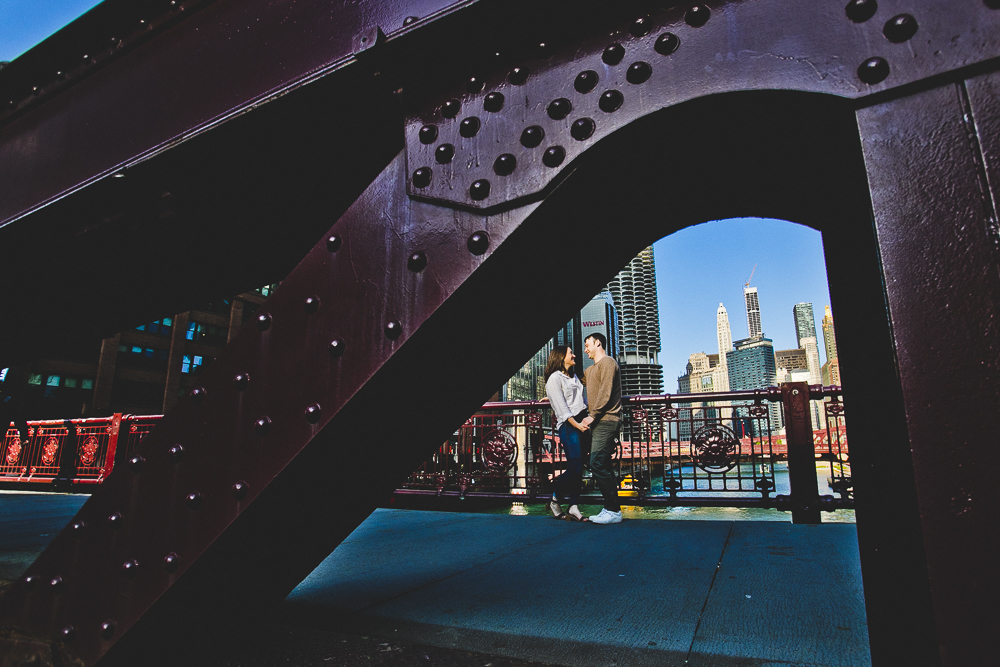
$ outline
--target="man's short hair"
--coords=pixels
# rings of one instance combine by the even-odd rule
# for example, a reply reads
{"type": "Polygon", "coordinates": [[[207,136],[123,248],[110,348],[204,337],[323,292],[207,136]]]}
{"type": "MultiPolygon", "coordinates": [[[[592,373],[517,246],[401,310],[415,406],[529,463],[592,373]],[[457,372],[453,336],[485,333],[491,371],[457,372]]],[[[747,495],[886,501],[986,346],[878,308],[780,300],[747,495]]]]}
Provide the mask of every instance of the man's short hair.
{"type": "Polygon", "coordinates": [[[588,335],[585,340],[592,338],[597,341],[606,352],[607,350],[607,342],[606,338],[603,334],[598,332],[595,332],[588,335]]]}

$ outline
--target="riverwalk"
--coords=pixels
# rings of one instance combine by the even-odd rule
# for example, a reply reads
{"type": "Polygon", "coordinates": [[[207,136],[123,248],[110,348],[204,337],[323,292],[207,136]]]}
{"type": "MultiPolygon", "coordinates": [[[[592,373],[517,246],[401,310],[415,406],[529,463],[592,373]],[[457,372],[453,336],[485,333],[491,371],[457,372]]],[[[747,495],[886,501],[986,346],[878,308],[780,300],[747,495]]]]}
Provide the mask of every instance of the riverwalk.
{"type": "MultiPolygon", "coordinates": [[[[198,666],[271,667],[278,665],[474,665],[498,667],[543,664],[586,667],[783,665],[863,667],[870,664],[855,526],[851,524],[797,525],[782,522],[633,520],[606,527],[535,517],[383,509],[375,512],[310,575],[249,638],[219,638],[214,650],[199,656],[198,666]]],[[[0,494],[0,579],[15,578],[83,503],[82,497],[0,494]]]]}

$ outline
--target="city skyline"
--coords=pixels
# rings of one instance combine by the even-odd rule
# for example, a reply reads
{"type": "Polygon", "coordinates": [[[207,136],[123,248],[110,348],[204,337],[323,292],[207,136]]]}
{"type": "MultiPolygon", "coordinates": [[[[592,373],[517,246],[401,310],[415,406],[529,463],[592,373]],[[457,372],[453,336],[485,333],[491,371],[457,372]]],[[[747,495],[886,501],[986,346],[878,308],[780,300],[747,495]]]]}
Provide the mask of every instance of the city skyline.
{"type": "Polygon", "coordinates": [[[661,344],[659,360],[664,370],[665,391],[676,392],[676,379],[684,374],[689,355],[699,352],[715,354],[718,346],[717,315],[720,301],[729,312],[733,340],[749,338],[745,312],[744,285],[753,267],[758,264],[750,287],[758,287],[763,335],[773,340],[775,349],[793,349],[798,347],[793,309],[797,303],[813,303],[815,310],[831,304],[821,234],[811,228],[780,220],[756,218],[738,218],[711,222],[685,228],[654,243],[659,301],[661,344]]]}

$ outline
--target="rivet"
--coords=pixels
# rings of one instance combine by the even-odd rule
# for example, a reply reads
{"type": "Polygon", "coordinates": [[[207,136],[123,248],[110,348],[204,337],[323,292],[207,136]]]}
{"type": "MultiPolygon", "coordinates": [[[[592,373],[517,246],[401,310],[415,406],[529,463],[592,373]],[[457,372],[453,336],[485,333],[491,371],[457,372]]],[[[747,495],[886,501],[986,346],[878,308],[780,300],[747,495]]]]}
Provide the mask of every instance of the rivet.
{"type": "Polygon", "coordinates": [[[342,237],[335,235],[331,235],[326,241],[326,246],[329,252],[333,253],[338,251],[342,244],[342,237]]]}
{"type": "Polygon", "coordinates": [[[474,117],[469,117],[462,120],[459,127],[459,134],[465,138],[472,138],[480,131],[481,124],[478,118],[474,117]]]}
{"type": "Polygon", "coordinates": [[[846,15],[852,21],[856,23],[862,23],[873,17],[878,8],[876,0],[850,0],[845,8],[846,15]]]}
{"type": "Polygon", "coordinates": [[[565,160],[565,150],[559,146],[554,146],[547,148],[543,155],[542,160],[545,165],[551,168],[557,167],[565,160]]]}
{"type": "Polygon", "coordinates": [[[343,340],[338,338],[333,338],[328,345],[328,350],[330,355],[335,358],[342,356],[346,348],[346,346],[343,340]]]}
{"type": "Polygon", "coordinates": [[[415,22],[417,21],[417,17],[413,16],[409,16],[404,19],[403,25],[410,25],[415,22]]]}
{"type": "Polygon", "coordinates": [[[453,159],[455,152],[455,147],[451,144],[446,143],[439,145],[435,151],[435,160],[440,164],[447,164],[453,159]]]}
{"type": "Polygon", "coordinates": [[[484,87],[484,83],[481,78],[473,76],[474,77],[470,77],[466,84],[466,89],[468,93],[473,94],[477,93],[482,91],[484,87]]]}
{"type": "Polygon", "coordinates": [[[116,528],[121,525],[122,521],[122,516],[119,512],[115,512],[107,517],[108,524],[113,528],[116,528]]]}
{"type": "Polygon", "coordinates": [[[483,103],[484,109],[489,112],[497,112],[501,110],[504,104],[504,97],[502,93],[496,92],[487,93],[483,103]]]}
{"type": "Polygon", "coordinates": [[[321,419],[321,406],[317,403],[307,406],[304,412],[305,419],[308,423],[315,424],[321,419]]]}
{"type": "Polygon", "coordinates": [[[412,179],[413,185],[418,188],[426,188],[430,183],[432,174],[432,170],[427,167],[418,168],[413,174],[412,179]]]}
{"type": "Polygon", "coordinates": [[[657,39],[654,45],[654,50],[658,53],[665,56],[674,53],[679,46],[680,42],[679,38],[674,33],[667,32],[660,35],[657,39]]]}
{"type": "Polygon", "coordinates": [[[102,637],[106,640],[110,640],[114,636],[116,627],[116,623],[112,620],[107,620],[100,625],[100,633],[102,637]]]}
{"type": "Polygon", "coordinates": [[[537,57],[540,59],[547,59],[551,57],[553,53],[553,48],[550,42],[540,42],[536,48],[537,57]]]}
{"type": "Polygon", "coordinates": [[[265,331],[271,327],[272,321],[271,315],[267,313],[263,313],[257,316],[257,326],[260,331],[265,331]]]}
{"type": "Polygon", "coordinates": [[[138,473],[142,468],[145,462],[145,458],[140,455],[135,455],[130,459],[128,464],[130,469],[135,473],[138,473]]]}
{"type": "Polygon", "coordinates": [[[480,201],[487,198],[490,193],[490,184],[488,180],[484,179],[479,179],[474,182],[470,188],[469,194],[473,200],[480,201]]]}
{"type": "Polygon", "coordinates": [[[58,591],[63,587],[63,580],[60,576],[56,576],[50,580],[49,584],[51,589],[58,591]]]}
{"type": "Polygon", "coordinates": [[[539,146],[544,137],[544,132],[542,128],[538,126],[529,126],[523,130],[520,139],[520,143],[527,148],[533,148],[539,146]]]}
{"type": "Polygon", "coordinates": [[[129,576],[134,576],[138,572],[139,564],[138,560],[132,559],[124,563],[121,568],[124,575],[129,576]]]}
{"type": "Polygon", "coordinates": [[[426,267],[427,261],[425,253],[421,251],[417,251],[410,255],[407,261],[407,269],[413,272],[420,272],[426,267]]]}
{"type": "Polygon", "coordinates": [[[706,24],[710,17],[710,11],[708,7],[704,5],[698,5],[689,9],[685,15],[685,22],[692,27],[701,27],[706,24]]]}
{"type": "Polygon", "coordinates": [[[248,495],[249,486],[247,482],[240,480],[233,484],[231,491],[234,498],[239,501],[244,499],[248,495]]]}
{"type": "Polygon", "coordinates": [[[72,641],[75,635],[75,628],[71,625],[67,625],[60,630],[60,635],[62,640],[67,642],[72,641]]]}
{"type": "Polygon", "coordinates": [[[494,171],[497,175],[504,176],[510,175],[516,168],[516,158],[511,154],[502,154],[494,161],[494,171]]]}
{"type": "Polygon", "coordinates": [[[233,383],[235,387],[238,391],[243,391],[248,387],[250,382],[250,378],[248,374],[244,373],[236,374],[233,379],[233,383]]]}
{"type": "Polygon", "coordinates": [[[890,72],[890,68],[886,60],[880,57],[874,57],[865,61],[858,69],[858,77],[864,82],[870,85],[873,85],[881,82],[887,78],[890,72]]]}
{"type": "Polygon", "coordinates": [[[625,50],[623,46],[617,43],[614,43],[606,47],[602,55],[602,59],[605,64],[612,66],[619,64],[623,59],[625,54],[625,50]]]}
{"type": "Polygon", "coordinates": [[[527,69],[522,67],[514,67],[510,72],[508,76],[508,81],[513,85],[523,85],[527,80],[529,76],[529,73],[527,69]]]}
{"type": "Polygon", "coordinates": [[[185,501],[190,509],[197,510],[201,507],[202,503],[202,495],[198,492],[192,492],[185,497],[185,501]]]}
{"type": "Polygon", "coordinates": [[[41,94],[42,91],[40,87],[34,86],[32,88],[32,94],[36,96],[41,94]]]}
{"type": "Polygon", "coordinates": [[[86,528],[86,522],[82,520],[78,520],[71,523],[71,527],[73,531],[78,533],[82,531],[82,530],[86,528]]]}
{"type": "Polygon", "coordinates": [[[198,404],[202,403],[204,399],[207,392],[203,387],[196,387],[191,390],[189,394],[190,398],[193,403],[198,404]]]}
{"type": "Polygon", "coordinates": [[[596,72],[591,70],[587,70],[578,74],[574,82],[574,87],[577,92],[583,94],[589,93],[591,91],[596,87],[599,81],[599,78],[596,72]]]}
{"type": "Polygon", "coordinates": [[[303,303],[303,308],[307,314],[315,314],[319,310],[321,303],[320,298],[314,294],[313,296],[307,297],[303,303]]]}
{"type": "Polygon", "coordinates": [[[174,552],[170,552],[164,557],[163,562],[164,568],[169,572],[174,572],[179,564],[179,556],[174,552]]]}
{"type": "Polygon", "coordinates": [[[467,242],[467,247],[471,253],[478,256],[483,254],[488,250],[490,242],[489,236],[486,231],[478,231],[470,236],[467,242]]]}
{"type": "Polygon", "coordinates": [[[561,120],[567,117],[572,110],[571,102],[565,98],[558,98],[550,103],[547,108],[547,114],[554,120],[561,120]]]}
{"type": "Polygon", "coordinates": [[[629,83],[637,85],[643,83],[649,79],[652,73],[652,68],[647,62],[638,61],[629,66],[626,73],[626,78],[629,83]]]}
{"type": "Polygon", "coordinates": [[[167,453],[171,460],[175,462],[179,462],[182,458],[184,453],[184,449],[182,445],[176,444],[169,448],[167,453]]]}
{"type": "Polygon", "coordinates": [[[572,123],[570,133],[573,138],[580,141],[588,139],[593,135],[595,128],[595,124],[593,120],[589,118],[580,118],[572,123]]]}
{"type": "Polygon", "coordinates": [[[610,113],[615,111],[620,108],[623,102],[623,96],[618,90],[608,90],[601,95],[599,102],[599,107],[605,112],[610,113]]]}
{"type": "Polygon", "coordinates": [[[40,577],[33,575],[29,575],[24,578],[24,583],[29,589],[37,586],[40,580],[40,577]]]}
{"type": "Polygon", "coordinates": [[[434,125],[425,125],[418,131],[418,138],[422,144],[431,144],[438,138],[438,128],[434,125]]]}
{"type": "Polygon", "coordinates": [[[272,423],[271,419],[267,416],[263,416],[255,421],[254,428],[258,435],[263,436],[267,435],[270,431],[272,423]]]}
{"type": "Polygon", "coordinates": [[[456,117],[460,111],[461,105],[459,101],[455,99],[446,101],[441,109],[441,115],[446,118],[450,119],[456,117]]]}
{"type": "Polygon", "coordinates": [[[65,72],[60,70],[56,72],[56,77],[60,80],[65,80],[66,76],[65,72]]]}
{"type": "Polygon", "coordinates": [[[648,34],[652,29],[652,24],[649,17],[640,17],[633,22],[629,29],[630,34],[635,37],[642,37],[648,34]]]}
{"type": "Polygon", "coordinates": [[[884,36],[891,42],[896,43],[902,43],[908,40],[914,36],[918,30],[918,25],[916,19],[912,16],[908,14],[901,14],[892,18],[885,24],[883,32],[884,36]]]}
{"type": "Polygon", "coordinates": [[[170,4],[171,8],[172,11],[176,11],[182,9],[180,0],[171,0],[170,4]]]}

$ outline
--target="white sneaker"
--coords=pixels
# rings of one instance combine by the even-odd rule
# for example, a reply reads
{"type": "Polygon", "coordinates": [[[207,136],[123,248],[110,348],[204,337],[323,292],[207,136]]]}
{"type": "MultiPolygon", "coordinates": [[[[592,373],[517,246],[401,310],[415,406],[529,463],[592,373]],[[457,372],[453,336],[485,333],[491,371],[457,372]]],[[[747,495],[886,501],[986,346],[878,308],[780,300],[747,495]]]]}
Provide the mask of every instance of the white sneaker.
{"type": "Polygon", "coordinates": [[[589,518],[589,522],[600,524],[610,524],[621,523],[622,519],[622,514],[620,511],[616,512],[610,511],[605,508],[599,514],[589,518]]]}

